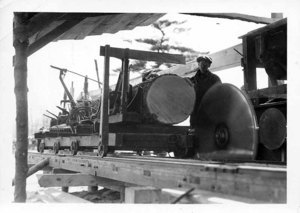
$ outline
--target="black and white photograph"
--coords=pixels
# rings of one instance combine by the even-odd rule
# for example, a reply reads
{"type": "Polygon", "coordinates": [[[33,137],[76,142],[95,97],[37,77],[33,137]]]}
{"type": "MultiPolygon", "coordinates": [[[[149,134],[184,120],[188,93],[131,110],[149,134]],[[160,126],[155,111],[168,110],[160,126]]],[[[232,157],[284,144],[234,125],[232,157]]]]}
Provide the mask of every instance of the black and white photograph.
{"type": "Polygon", "coordinates": [[[279,1],[220,1],[178,1],[95,1],[75,1],[0,0],[0,98],[1,126],[0,159],[2,170],[0,177],[0,209],[30,212],[49,211],[87,211],[86,207],[101,211],[164,211],[187,212],[224,210],[230,212],[252,211],[300,212],[300,179],[298,169],[300,146],[297,140],[300,98],[299,65],[300,16],[297,12],[300,7],[300,2],[295,0],[279,1]],[[58,203],[71,205],[51,206],[58,203]]]}

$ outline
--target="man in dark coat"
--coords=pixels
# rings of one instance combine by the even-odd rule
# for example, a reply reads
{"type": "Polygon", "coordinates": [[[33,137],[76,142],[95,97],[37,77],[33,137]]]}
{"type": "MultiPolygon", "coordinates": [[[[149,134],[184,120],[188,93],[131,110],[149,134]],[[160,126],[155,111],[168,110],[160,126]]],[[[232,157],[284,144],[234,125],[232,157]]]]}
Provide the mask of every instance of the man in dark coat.
{"type": "Polygon", "coordinates": [[[201,56],[197,58],[198,68],[196,69],[196,73],[194,77],[190,78],[190,79],[194,85],[195,90],[196,94],[196,99],[193,112],[192,113],[190,117],[190,123],[191,127],[195,127],[195,126],[197,122],[197,112],[202,99],[204,95],[210,87],[217,83],[221,83],[221,81],[219,77],[208,70],[212,62],[211,58],[207,56],[201,56]]]}

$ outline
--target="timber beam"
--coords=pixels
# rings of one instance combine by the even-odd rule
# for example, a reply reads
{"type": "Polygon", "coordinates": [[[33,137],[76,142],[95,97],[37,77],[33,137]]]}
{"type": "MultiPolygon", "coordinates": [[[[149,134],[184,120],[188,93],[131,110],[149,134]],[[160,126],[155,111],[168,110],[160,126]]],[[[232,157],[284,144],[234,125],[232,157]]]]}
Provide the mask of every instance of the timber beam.
{"type": "MultiPolygon", "coordinates": [[[[213,62],[210,67],[210,71],[214,72],[239,66],[241,66],[241,62],[243,51],[243,49],[242,44],[238,44],[233,46],[208,55],[212,58],[213,62]]],[[[196,69],[198,66],[196,61],[192,61],[190,62],[189,62],[185,65],[177,65],[170,68],[164,71],[159,72],[159,74],[165,74],[170,73],[178,75],[184,77],[190,77],[196,74],[196,69]]]]}
{"type": "Polygon", "coordinates": [[[284,85],[275,86],[262,89],[255,90],[249,91],[247,92],[249,97],[252,98],[280,98],[287,99],[287,86],[286,84],[282,84],[284,85]]]}
{"type": "MultiPolygon", "coordinates": [[[[108,56],[113,57],[115,57],[121,59],[125,58],[132,59],[150,61],[155,61],[164,63],[168,63],[185,64],[185,57],[179,54],[155,53],[157,52],[144,51],[127,49],[110,47],[108,56]],[[128,54],[126,53],[128,50],[128,54]]],[[[105,56],[105,47],[101,45],[100,50],[100,56],[105,56]]]]}
{"type": "Polygon", "coordinates": [[[217,18],[235,19],[238,20],[251,22],[263,24],[269,24],[274,22],[280,19],[281,18],[270,18],[255,16],[248,15],[244,14],[236,13],[185,13],[191,15],[208,17],[217,18]]]}
{"type": "Polygon", "coordinates": [[[106,178],[99,177],[91,175],[78,173],[79,174],[47,174],[37,175],[39,185],[42,187],[62,187],[83,186],[100,186],[116,191],[123,192],[124,188],[128,186],[134,186],[134,184],[127,184],[123,182],[118,181],[106,178]]]}
{"type": "Polygon", "coordinates": [[[60,25],[42,37],[37,40],[33,43],[29,45],[27,52],[28,56],[29,56],[44,46],[57,38],[68,30],[70,29],[82,21],[84,19],[79,19],[77,20],[69,20],[64,22],[60,25]]]}
{"type": "Polygon", "coordinates": [[[137,185],[142,186],[149,186],[157,188],[192,188],[241,197],[258,200],[265,203],[286,203],[286,166],[274,166],[257,164],[215,163],[192,160],[166,159],[126,157],[107,157],[103,158],[88,156],[58,156],[34,153],[30,153],[28,160],[30,162],[40,161],[46,157],[50,157],[49,166],[71,170],[95,176],[137,185]]]}

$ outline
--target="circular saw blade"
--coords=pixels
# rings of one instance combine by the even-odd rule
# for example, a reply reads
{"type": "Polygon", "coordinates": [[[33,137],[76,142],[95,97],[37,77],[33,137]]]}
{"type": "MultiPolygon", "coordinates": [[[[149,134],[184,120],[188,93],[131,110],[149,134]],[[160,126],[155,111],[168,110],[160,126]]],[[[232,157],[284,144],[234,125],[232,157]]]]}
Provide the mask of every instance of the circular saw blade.
{"type": "Polygon", "coordinates": [[[243,93],[243,92],[233,85],[224,83],[226,84],[216,84],[209,89],[204,96],[198,109],[197,125],[195,129],[196,135],[197,156],[199,159],[212,160],[221,160],[225,161],[230,160],[253,160],[256,156],[258,140],[258,127],[255,112],[251,102],[243,93]]]}

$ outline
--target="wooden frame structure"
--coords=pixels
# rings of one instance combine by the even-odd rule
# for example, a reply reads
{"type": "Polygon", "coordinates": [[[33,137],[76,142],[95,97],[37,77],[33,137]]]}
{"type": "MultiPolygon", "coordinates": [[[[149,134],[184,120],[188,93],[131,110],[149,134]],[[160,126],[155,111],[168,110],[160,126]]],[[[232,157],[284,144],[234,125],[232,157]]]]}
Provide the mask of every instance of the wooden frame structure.
{"type": "MultiPolygon", "coordinates": [[[[37,13],[14,13],[14,36],[13,43],[16,53],[14,57],[15,90],[16,100],[16,106],[17,112],[16,116],[17,138],[15,158],[16,158],[15,189],[15,202],[26,202],[26,177],[28,173],[28,158],[31,164],[39,162],[46,156],[39,154],[38,155],[28,154],[28,113],[27,90],[27,57],[29,56],[53,40],[68,39],[81,39],[88,35],[99,35],[107,31],[112,32],[116,32],[126,25],[132,28],[138,25],[137,23],[131,25],[123,22],[124,26],[115,26],[113,31],[108,30],[107,27],[93,30],[86,28],[82,35],[76,35],[76,29],[82,29],[79,25],[93,23],[100,24],[103,20],[97,22],[95,18],[100,14],[82,14],[78,16],[78,14],[69,14],[55,13],[49,14],[37,13]],[[50,29],[43,29],[48,25],[50,29]]],[[[79,160],[75,157],[69,157],[65,158],[57,156],[50,157],[50,165],[60,168],[66,168],[70,166],[76,171],[88,172],[93,171],[99,172],[97,167],[98,163],[103,161],[83,160],[79,160]],[[95,165],[91,170],[87,170],[91,165],[95,165]],[[66,160],[71,164],[66,164],[66,160]]],[[[101,123],[100,130],[101,140],[99,146],[104,145],[104,151],[108,141],[108,118],[107,114],[108,104],[104,100],[108,100],[107,95],[109,90],[108,85],[109,78],[107,74],[104,74],[104,80],[106,83],[104,87],[103,95],[101,123]]],[[[277,188],[272,191],[270,185],[268,185],[269,189],[275,197],[271,197],[276,201],[285,202],[286,198],[286,171],[285,169],[278,171],[274,171],[279,177],[277,188]],[[278,197],[278,191],[281,192],[278,197]]],[[[142,25],[146,25],[151,23],[164,14],[146,14],[144,17],[143,14],[129,14],[130,20],[134,17],[143,20],[142,25]]],[[[122,14],[101,14],[111,16],[108,24],[121,23],[117,20],[122,20],[122,14]]],[[[250,72],[246,77],[250,83],[246,89],[256,89],[254,81],[255,74],[250,72]]],[[[154,172],[143,170],[143,183],[150,183],[146,181],[154,172]]],[[[106,57],[105,62],[106,69],[109,69],[109,48],[105,47],[105,53],[106,57]]],[[[253,49],[249,48],[252,44],[248,42],[244,49],[245,53],[249,54],[253,54],[253,49]]],[[[274,172],[267,170],[263,172],[270,172],[270,178],[274,178],[274,172]]],[[[197,185],[199,179],[192,179],[191,183],[197,185]]],[[[253,65],[247,63],[248,70],[253,70],[253,65]]],[[[267,195],[261,192],[259,194],[256,188],[254,195],[267,195]]],[[[257,176],[256,171],[252,174],[248,180],[257,176]]],[[[249,183],[245,189],[250,189],[251,185],[249,183]]],[[[236,191],[234,180],[232,186],[236,191]]],[[[240,171],[247,171],[240,168],[237,169],[240,171]]],[[[126,80],[129,77],[124,74],[126,80]]],[[[214,172],[220,172],[217,168],[214,172]]],[[[126,90],[126,86],[121,89],[126,90]]],[[[175,184],[171,180],[170,184],[175,184]]],[[[265,21],[274,21],[272,20],[262,20],[265,21]]],[[[201,15],[207,16],[206,13],[201,15]]],[[[223,172],[224,168],[220,167],[223,172]]],[[[162,180],[164,184],[166,180],[162,180]]],[[[269,183],[267,181],[262,184],[269,183]]],[[[125,59],[124,64],[127,64],[125,59]]]]}
{"type": "Polygon", "coordinates": [[[50,42],[65,39],[82,39],[89,35],[100,35],[104,33],[115,33],[123,29],[132,29],[138,26],[145,26],[152,23],[163,15],[162,13],[130,13],[126,14],[104,13],[45,13],[23,12],[14,12],[13,43],[16,52],[13,60],[14,65],[15,85],[16,107],[17,111],[16,116],[16,128],[17,132],[16,151],[15,156],[16,160],[15,177],[15,193],[14,197],[15,202],[26,202],[26,177],[28,169],[27,159],[28,145],[28,126],[27,75],[27,57],[31,55],[50,42]]]}
{"type": "Polygon", "coordinates": [[[165,188],[182,189],[187,189],[194,188],[210,192],[219,193],[228,196],[238,196],[242,198],[255,200],[253,201],[257,203],[286,203],[286,168],[271,165],[239,164],[232,163],[224,164],[205,162],[201,162],[194,160],[183,160],[175,159],[169,160],[150,157],[141,159],[132,157],[111,158],[87,157],[62,155],[58,156],[50,154],[29,153],[29,163],[34,164],[48,157],[50,167],[80,172],[74,175],[60,174],[59,176],[40,176],[39,179],[43,186],[66,186],[66,180],[71,183],[67,186],[78,185],[101,185],[119,191],[125,190],[126,187],[137,186],[150,186],[159,189],[165,188]],[[79,181],[78,176],[86,178],[79,181]],[[58,177],[61,180],[54,180],[58,177]]]}

